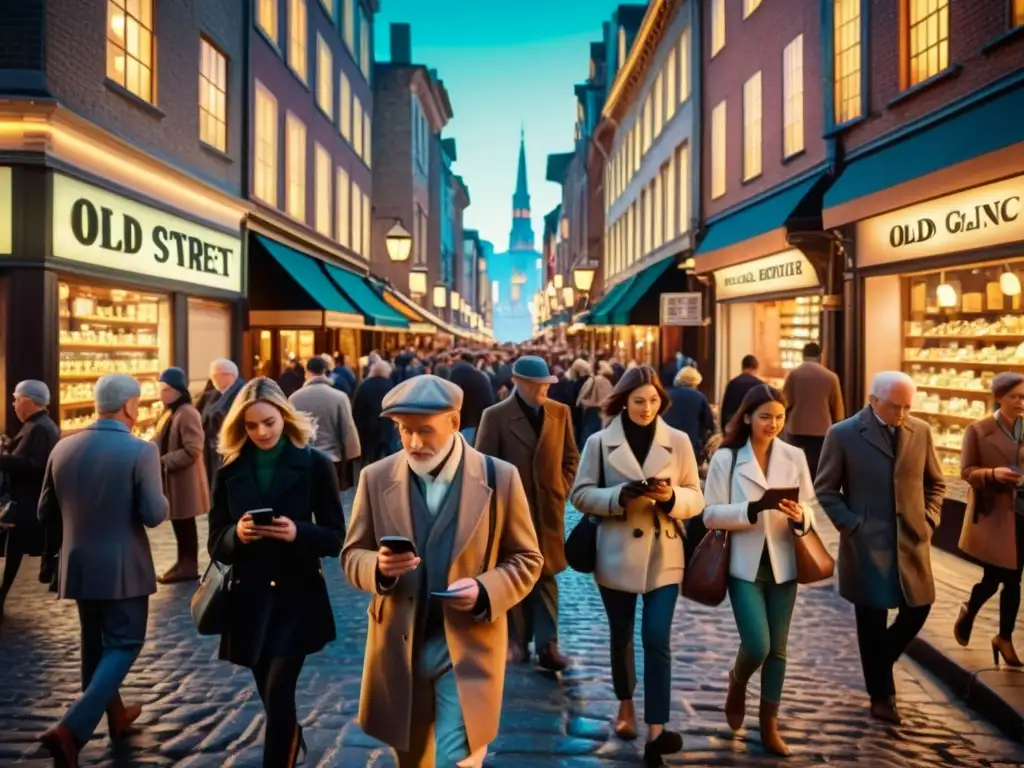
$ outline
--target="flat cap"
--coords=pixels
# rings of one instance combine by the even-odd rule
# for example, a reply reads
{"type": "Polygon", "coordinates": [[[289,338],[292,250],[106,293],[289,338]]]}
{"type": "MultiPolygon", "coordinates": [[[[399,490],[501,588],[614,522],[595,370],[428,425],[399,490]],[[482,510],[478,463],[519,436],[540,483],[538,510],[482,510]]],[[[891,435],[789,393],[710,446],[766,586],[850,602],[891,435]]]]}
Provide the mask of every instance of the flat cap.
{"type": "Polygon", "coordinates": [[[463,390],[451,382],[434,375],[423,374],[407,379],[389,391],[383,400],[381,416],[388,416],[402,414],[433,414],[451,411],[460,411],[463,403],[463,390]]]}
{"type": "Polygon", "coordinates": [[[51,397],[48,387],[44,382],[37,380],[23,380],[16,385],[14,393],[14,397],[26,397],[37,405],[42,406],[49,405],[51,397]]]}
{"type": "Polygon", "coordinates": [[[552,375],[547,364],[541,357],[535,356],[522,356],[516,360],[513,365],[512,374],[514,377],[534,382],[552,384],[557,383],[558,379],[552,375]]]}

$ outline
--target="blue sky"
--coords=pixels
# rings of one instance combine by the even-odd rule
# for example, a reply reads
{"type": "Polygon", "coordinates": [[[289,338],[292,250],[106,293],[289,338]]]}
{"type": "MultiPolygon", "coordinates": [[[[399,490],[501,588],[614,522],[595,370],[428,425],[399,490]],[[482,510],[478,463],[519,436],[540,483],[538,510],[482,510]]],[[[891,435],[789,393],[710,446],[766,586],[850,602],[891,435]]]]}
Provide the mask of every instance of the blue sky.
{"type": "Polygon", "coordinates": [[[499,253],[507,248],[511,217],[511,196],[514,190],[520,125],[525,127],[529,183],[532,199],[533,224],[539,250],[544,214],[560,202],[560,187],[544,180],[547,154],[571,150],[575,117],[574,85],[587,79],[590,42],[601,39],[601,22],[609,20],[617,3],[610,0],[518,0],[514,3],[483,0],[381,0],[381,11],[376,18],[376,57],[381,61],[390,59],[389,24],[402,21],[411,25],[413,62],[437,69],[450,95],[455,117],[442,135],[456,138],[458,158],[455,168],[469,186],[472,204],[466,212],[465,227],[479,229],[484,238],[493,241],[499,253]]]}

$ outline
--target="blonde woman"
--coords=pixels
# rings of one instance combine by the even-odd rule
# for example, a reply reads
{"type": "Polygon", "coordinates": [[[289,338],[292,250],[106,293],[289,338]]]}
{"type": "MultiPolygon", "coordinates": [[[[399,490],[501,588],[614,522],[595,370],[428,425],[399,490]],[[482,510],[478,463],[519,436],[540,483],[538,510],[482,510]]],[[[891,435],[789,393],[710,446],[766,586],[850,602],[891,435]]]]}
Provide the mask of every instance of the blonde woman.
{"type": "Polygon", "coordinates": [[[265,768],[293,767],[304,743],[296,715],[295,686],[306,656],[318,651],[335,638],[335,624],[319,559],[338,556],[346,533],[336,474],[330,458],[310,446],[313,429],[307,416],[293,408],[276,382],[262,376],[247,383],[239,392],[222,426],[219,443],[224,465],[215,474],[208,547],[211,558],[232,566],[230,595],[219,657],[252,670],[267,718],[263,764],[265,768]],[[269,521],[253,518],[255,510],[272,510],[269,521]]]}
{"type": "Polygon", "coordinates": [[[607,400],[611,396],[613,389],[612,379],[615,373],[607,361],[599,361],[597,367],[597,374],[587,379],[583,384],[578,397],[577,404],[581,412],[581,424],[578,442],[581,446],[594,434],[602,429],[604,425],[604,420],[602,416],[602,408],[607,400]]]}

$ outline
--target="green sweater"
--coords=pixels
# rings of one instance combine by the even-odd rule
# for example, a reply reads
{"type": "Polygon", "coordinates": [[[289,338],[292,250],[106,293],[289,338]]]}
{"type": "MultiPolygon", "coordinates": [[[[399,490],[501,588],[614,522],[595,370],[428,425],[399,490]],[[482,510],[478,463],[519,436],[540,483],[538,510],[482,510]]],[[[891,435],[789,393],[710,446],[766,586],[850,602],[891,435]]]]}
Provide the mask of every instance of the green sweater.
{"type": "Polygon", "coordinates": [[[260,493],[265,495],[270,488],[286,443],[287,438],[282,437],[273,448],[267,450],[257,449],[254,457],[256,481],[260,493]]]}

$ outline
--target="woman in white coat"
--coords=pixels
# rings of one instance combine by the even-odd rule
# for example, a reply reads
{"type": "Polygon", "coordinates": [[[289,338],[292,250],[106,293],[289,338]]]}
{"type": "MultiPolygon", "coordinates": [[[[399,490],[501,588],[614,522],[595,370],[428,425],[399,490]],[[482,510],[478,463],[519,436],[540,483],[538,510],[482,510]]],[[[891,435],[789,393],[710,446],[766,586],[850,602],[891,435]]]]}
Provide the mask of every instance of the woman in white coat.
{"type": "Polygon", "coordinates": [[[760,735],[763,746],[769,751],[784,756],[790,753],[778,730],[778,713],[785,673],[787,640],[797,592],[795,539],[813,528],[814,512],[820,510],[804,451],[777,439],[785,424],[786,405],[782,393],[766,384],[751,388],[728,427],[721,446],[713,456],[706,479],[704,521],[707,528],[730,531],[729,595],[740,638],[740,647],[730,676],[725,711],[729,726],[735,731],[743,724],[747,683],[756,670],[761,667],[760,735]],[[773,501],[768,489],[799,488],[798,503],[785,499],[773,501]]]}
{"type": "Polygon", "coordinates": [[[642,639],[644,649],[645,719],[648,729],[644,758],[646,765],[663,765],[662,756],[682,750],[682,735],[664,729],[669,719],[671,691],[670,633],[684,567],[681,522],[698,514],[704,506],[692,444],[685,433],[671,428],[659,417],[671,403],[654,370],[647,365],[627,370],[604,405],[609,425],[589,438],[584,446],[574,487],[570,495],[572,504],[583,513],[599,518],[595,575],[609,620],[613,683],[620,706],[614,729],[622,739],[636,739],[636,717],[632,699],[636,682],[633,645],[637,595],[643,595],[642,639]]]}

